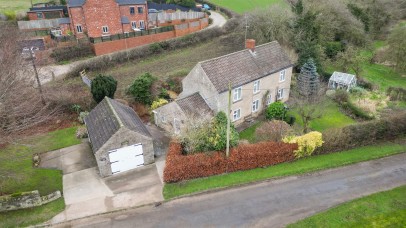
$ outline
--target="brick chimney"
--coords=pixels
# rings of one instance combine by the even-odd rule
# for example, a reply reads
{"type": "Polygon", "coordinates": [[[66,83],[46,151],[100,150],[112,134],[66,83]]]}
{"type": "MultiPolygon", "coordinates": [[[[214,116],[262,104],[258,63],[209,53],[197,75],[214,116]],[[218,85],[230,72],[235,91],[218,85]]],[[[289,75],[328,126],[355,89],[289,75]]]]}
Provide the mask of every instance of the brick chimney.
{"type": "Polygon", "coordinates": [[[256,43],[254,39],[247,39],[246,42],[246,48],[252,50],[250,51],[255,52],[255,43],[256,43]]]}

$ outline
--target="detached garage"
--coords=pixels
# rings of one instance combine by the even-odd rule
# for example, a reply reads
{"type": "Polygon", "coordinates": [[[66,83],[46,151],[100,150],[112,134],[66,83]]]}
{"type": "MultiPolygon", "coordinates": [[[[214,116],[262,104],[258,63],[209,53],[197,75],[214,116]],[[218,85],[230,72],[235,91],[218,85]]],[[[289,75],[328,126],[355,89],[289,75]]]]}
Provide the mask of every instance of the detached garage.
{"type": "Polygon", "coordinates": [[[153,140],[151,135],[141,120],[132,108],[107,97],[95,107],[85,119],[85,123],[87,127],[90,142],[102,177],[106,177],[112,175],[141,167],[148,164],[154,163],[154,155],[153,140]]]}

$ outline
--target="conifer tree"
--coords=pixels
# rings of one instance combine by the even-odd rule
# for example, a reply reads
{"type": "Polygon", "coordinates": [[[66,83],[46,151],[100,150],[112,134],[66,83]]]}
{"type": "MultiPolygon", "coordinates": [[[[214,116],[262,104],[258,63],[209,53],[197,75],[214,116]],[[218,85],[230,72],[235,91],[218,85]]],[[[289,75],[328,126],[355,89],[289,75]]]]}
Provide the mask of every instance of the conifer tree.
{"type": "Polygon", "coordinates": [[[320,89],[320,84],[319,75],[318,75],[316,66],[312,58],[310,58],[301,68],[300,75],[299,73],[298,80],[298,88],[299,94],[306,97],[306,98],[310,98],[318,95],[319,87],[320,89]]]}

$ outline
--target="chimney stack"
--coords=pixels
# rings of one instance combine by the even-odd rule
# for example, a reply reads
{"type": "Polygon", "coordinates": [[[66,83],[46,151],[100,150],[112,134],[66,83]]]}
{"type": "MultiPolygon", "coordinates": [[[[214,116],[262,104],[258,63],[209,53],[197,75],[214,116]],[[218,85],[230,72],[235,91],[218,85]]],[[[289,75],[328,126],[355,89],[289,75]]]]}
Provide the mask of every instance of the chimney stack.
{"type": "Polygon", "coordinates": [[[246,42],[246,48],[251,50],[251,52],[255,52],[255,40],[253,39],[247,39],[246,42]]]}

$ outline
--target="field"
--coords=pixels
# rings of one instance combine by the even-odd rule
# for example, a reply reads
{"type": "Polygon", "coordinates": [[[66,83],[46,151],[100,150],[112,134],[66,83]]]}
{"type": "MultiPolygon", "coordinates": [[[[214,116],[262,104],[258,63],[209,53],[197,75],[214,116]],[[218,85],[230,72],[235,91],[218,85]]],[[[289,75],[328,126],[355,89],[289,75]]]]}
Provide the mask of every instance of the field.
{"type": "MultiPolygon", "coordinates": [[[[0,0],[0,12],[10,11],[15,12],[24,12],[28,11],[31,6],[31,0],[0,0]]],[[[43,0],[32,0],[33,3],[37,3],[44,2],[43,0]]]]}
{"type": "Polygon", "coordinates": [[[238,13],[242,13],[253,10],[257,8],[264,8],[270,5],[275,4],[279,4],[285,7],[289,6],[285,0],[209,0],[212,2],[217,5],[227,8],[228,8],[238,13]]]}
{"type": "Polygon", "coordinates": [[[289,226],[289,228],[302,227],[404,227],[406,223],[406,186],[402,186],[388,191],[378,193],[357,199],[343,204],[331,209],[298,222],[289,226]]]}

